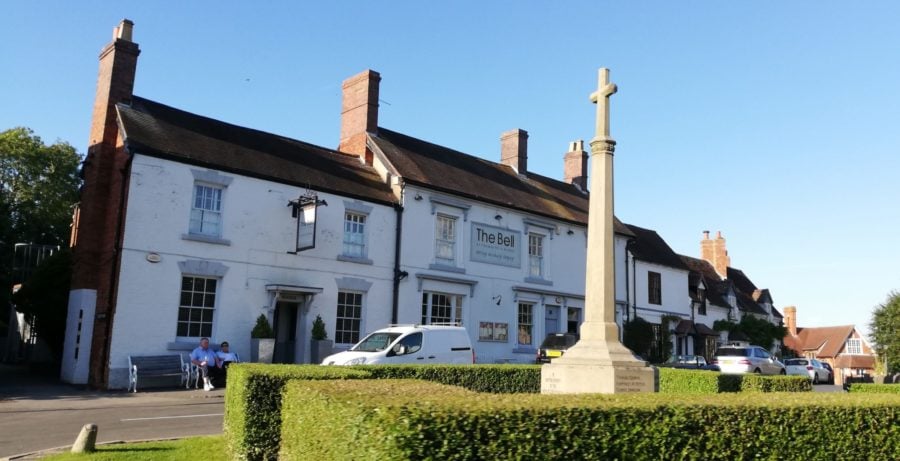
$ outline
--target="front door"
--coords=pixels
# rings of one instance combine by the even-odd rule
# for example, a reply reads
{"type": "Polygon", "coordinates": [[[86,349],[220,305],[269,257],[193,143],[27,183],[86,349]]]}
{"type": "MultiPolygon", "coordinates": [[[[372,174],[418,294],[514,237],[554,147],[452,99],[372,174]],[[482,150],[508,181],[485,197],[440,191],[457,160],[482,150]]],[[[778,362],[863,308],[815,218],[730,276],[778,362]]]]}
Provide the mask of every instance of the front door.
{"type": "Polygon", "coordinates": [[[545,329],[544,333],[546,335],[544,336],[560,332],[559,331],[560,307],[553,305],[547,305],[545,309],[545,329]]]}
{"type": "Polygon", "coordinates": [[[298,303],[286,302],[277,302],[274,315],[274,328],[276,336],[275,347],[273,355],[273,363],[295,363],[295,349],[298,313],[298,303]]]}

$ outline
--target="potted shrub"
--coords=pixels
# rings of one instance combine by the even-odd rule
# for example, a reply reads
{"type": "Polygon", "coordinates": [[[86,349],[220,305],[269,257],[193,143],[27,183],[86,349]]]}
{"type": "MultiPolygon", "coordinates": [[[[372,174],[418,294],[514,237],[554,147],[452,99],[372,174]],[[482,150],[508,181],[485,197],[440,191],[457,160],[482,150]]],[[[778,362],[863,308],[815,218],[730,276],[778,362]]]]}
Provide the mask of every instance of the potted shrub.
{"type": "Polygon", "coordinates": [[[272,363],[275,343],[275,334],[266,317],[263,313],[256,319],[256,324],[251,332],[251,362],[264,363],[272,363]]]}
{"type": "Polygon", "coordinates": [[[311,339],[311,350],[310,355],[311,363],[321,363],[324,358],[332,354],[332,350],[333,342],[327,338],[327,333],[324,321],[321,318],[318,314],[313,323],[311,339]]]}

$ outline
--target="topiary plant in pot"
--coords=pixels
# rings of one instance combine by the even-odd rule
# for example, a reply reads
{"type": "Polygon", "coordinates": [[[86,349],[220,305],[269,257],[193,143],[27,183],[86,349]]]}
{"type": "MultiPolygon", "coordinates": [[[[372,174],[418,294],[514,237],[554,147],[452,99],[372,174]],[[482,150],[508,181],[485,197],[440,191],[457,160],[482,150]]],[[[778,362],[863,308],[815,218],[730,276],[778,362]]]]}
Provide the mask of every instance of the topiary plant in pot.
{"type": "Polygon", "coordinates": [[[265,314],[260,314],[253,329],[251,331],[251,361],[261,363],[272,363],[275,343],[275,333],[269,323],[265,314]]]}
{"type": "Polygon", "coordinates": [[[327,339],[327,333],[324,321],[322,320],[320,315],[317,315],[312,325],[311,340],[311,346],[310,357],[311,363],[321,363],[324,358],[332,354],[333,344],[332,340],[327,339]]]}

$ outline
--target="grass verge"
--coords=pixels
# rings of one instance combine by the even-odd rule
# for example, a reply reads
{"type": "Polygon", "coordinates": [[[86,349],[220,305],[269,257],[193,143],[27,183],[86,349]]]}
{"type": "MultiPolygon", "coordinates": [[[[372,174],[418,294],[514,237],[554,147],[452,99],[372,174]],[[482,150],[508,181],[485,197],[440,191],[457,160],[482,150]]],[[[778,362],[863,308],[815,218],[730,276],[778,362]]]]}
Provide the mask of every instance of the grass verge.
{"type": "Polygon", "coordinates": [[[147,442],[105,444],[97,446],[97,452],[80,454],[64,453],[48,456],[41,459],[48,461],[88,460],[95,461],[118,461],[131,460],[176,461],[196,459],[206,461],[223,461],[228,460],[224,436],[207,436],[203,437],[192,437],[183,439],[147,442]]]}

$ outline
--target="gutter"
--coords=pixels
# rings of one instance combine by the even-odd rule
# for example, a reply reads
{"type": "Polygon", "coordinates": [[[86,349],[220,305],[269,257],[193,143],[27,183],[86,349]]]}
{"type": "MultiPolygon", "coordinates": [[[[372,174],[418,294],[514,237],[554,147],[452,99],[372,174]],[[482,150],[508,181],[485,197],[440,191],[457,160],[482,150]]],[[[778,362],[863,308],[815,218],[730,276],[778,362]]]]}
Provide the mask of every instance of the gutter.
{"type": "Polygon", "coordinates": [[[393,291],[391,317],[391,324],[398,324],[399,298],[399,282],[409,274],[401,269],[400,263],[401,253],[401,244],[403,216],[403,204],[405,187],[405,183],[401,181],[400,188],[400,198],[399,202],[394,204],[394,209],[396,214],[395,237],[395,248],[393,274],[393,291]]]}

